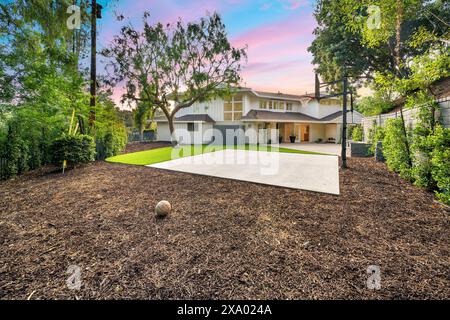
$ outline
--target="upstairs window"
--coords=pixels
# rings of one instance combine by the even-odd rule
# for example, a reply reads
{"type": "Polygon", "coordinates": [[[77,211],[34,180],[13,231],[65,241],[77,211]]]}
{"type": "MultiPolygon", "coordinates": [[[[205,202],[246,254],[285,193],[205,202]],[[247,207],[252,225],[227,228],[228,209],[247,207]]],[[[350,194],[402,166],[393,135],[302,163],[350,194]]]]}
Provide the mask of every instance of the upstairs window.
{"type": "Polygon", "coordinates": [[[259,102],[260,108],[261,109],[267,109],[267,101],[260,100],[259,102]]]}
{"type": "Polygon", "coordinates": [[[289,102],[287,103],[286,104],[286,111],[292,111],[293,109],[293,104],[289,102]]]}
{"type": "Polygon", "coordinates": [[[232,99],[226,100],[224,102],[224,121],[237,121],[241,119],[243,112],[243,98],[242,94],[236,94],[236,95],[231,98],[232,99]]]}

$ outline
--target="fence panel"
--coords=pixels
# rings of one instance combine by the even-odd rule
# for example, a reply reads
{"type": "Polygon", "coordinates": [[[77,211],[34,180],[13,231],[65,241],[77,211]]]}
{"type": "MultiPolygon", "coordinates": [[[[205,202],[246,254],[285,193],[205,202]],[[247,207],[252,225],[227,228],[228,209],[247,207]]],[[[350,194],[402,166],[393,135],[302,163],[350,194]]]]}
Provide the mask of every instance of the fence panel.
{"type": "MultiPolygon", "coordinates": [[[[371,128],[375,125],[380,126],[384,126],[389,118],[397,118],[401,116],[399,111],[391,113],[372,116],[362,118],[362,123],[364,134],[364,141],[367,141],[369,134],[371,128]]],[[[440,107],[436,113],[436,120],[438,118],[444,127],[450,128],[450,100],[446,100],[448,101],[439,102],[440,107]]],[[[407,109],[403,110],[403,115],[406,127],[413,129],[417,121],[416,113],[417,114],[419,110],[416,108],[411,109],[407,109]]]]}
{"type": "MultiPolygon", "coordinates": [[[[139,132],[138,131],[134,131],[129,134],[128,139],[129,142],[134,142],[141,141],[141,137],[139,132]]],[[[144,131],[143,134],[143,141],[153,141],[155,138],[155,132],[153,131],[144,131]]]]}

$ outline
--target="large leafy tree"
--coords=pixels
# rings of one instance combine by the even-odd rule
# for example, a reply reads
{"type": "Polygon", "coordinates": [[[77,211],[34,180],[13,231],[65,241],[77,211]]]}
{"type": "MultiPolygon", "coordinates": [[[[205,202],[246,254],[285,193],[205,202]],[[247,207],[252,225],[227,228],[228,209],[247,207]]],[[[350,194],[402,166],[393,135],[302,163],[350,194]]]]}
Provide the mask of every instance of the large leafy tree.
{"type": "Polygon", "coordinates": [[[173,143],[177,144],[174,132],[174,117],[180,109],[187,108],[198,101],[205,100],[229,94],[230,88],[240,82],[241,61],[246,57],[245,48],[233,48],[228,40],[225,27],[220,16],[216,13],[202,18],[198,21],[185,24],[179,21],[175,24],[164,25],[160,23],[153,25],[148,22],[149,14],[144,12],[143,23],[143,30],[139,31],[135,29],[129,24],[122,28],[120,34],[115,36],[111,46],[102,52],[110,60],[110,64],[113,68],[109,78],[110,84],[124,83],[126,88],[123,99],[136,103],[143,103],[161,110],[168,120],[173,143]]]}
{"type": "MultiPolygon", "coordinates": [[[[89,97],[87,86],[86,68],[83,67],[83,56],[87,52],[89,20],[86,14],[87,0],[17,0],[15,1],[1,1],[0,6],[0,143],[2,157],[7,155],[8,163],[29,162],[28,168],[35,168],[48,162],[50,154],[48,147],[55,138],[68,131],[71,115],[75,112],[78,118],[78,129],[84,128],[83,124],[89,113],[89,97]],[[71,14],[66,10],[74,4],[81,6],[81,29],[72,29],[67,27],[67,21],[71,14]],[[5,150],[16,150],[15,156],[5,150]],[[6,139],[6,133],[10,138],[6,139]]],[[[123,126],[117,119],[114,104],[105,97],[99,97],[96,140],[104,140],[106,133],[119,132],[124,137],[123,126]]],[[[12,170],[11,174],[17,173],[25,170],[12,170]]]]}
{"type": "Polygon", "coordinates": [[[389,93],[390,89],[373,80],[378,76],[391,81],[408,77],[410,73],[410,68],[406,61],[410,58],[424,53],[438,41],[444,41],[448,38],[450,15],[449,1],[401,0],[319,0],[316,7],[315,16],[319,26],[314,31],[316,38],[309,49],[313,54],[314,58],[313,62],[324,79],[328,81],[342,76],[343,70],[350,76],[363,77],[378,89],[385,89],[385,93],[389,93]],[[434,35],[419,45],[412,45],[411,40],[418,31],[434,35]],[[380,11],[373,11],[374,6],[380,11]],[[374,16],[374,12],[380,14],[374,16]]]}
{"type": "Polygon", "coordinates": [[[316,38],[308,49],[313,55],[313,62],[316,66],[316,70],[322,77],[323,81],[334,81],[342,78],[344,73],[351,77],[363,77],[367,79],[372,79],[375,71],[384,73],[388,73],[394,70],[394,60],[390,54],[388,44],[377,47],[371,47],[364,43],[363,35],[359,32],[353,29],[349,28],[345,21],[345,14],[342,8],[345,4],[346,0],[319,0],[316,7],[314,15],[318,24],[314,32],[316,38]]]}

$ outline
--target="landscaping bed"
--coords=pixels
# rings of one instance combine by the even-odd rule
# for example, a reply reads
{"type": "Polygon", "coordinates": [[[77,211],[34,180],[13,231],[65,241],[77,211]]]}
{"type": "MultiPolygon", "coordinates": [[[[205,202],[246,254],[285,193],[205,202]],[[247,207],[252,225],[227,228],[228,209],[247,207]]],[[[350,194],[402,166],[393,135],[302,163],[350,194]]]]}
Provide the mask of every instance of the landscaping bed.
{"type": "Polygon", "coordinates": [[[106,162],[98,162],[67,172],[25,176],[0,183],[0,298],[5,299],[110,299],[134,298],[143,299],[339,299],[408,299],[450,298],[449,231],[448,208],[436,203],[432,194],[413,186],[371,159],[349,158],[349,169],[340,173],[340,196],[280,188],[230,180],[106,162]],[[381,267],[381,290],[373,291],[366,288],[367,268],[370,264],[381,267]],[[69,290],[66,285],[67,269],[71,264],[81,267],[81,290],[69,290]],[[159,220],[153,217],[153,207],[162,199],[170,201],[175,209],[169,217],[159,220]]]}

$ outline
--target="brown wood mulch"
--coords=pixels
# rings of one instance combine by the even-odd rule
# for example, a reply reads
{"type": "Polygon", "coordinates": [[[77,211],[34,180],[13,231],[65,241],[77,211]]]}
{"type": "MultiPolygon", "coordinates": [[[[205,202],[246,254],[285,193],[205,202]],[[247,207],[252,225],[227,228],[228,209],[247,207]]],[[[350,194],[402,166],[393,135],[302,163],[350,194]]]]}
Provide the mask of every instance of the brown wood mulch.
{"type": "MultiPolygon", "coordinates": [[[[161,170],[152,168],[98,162],[62,174],[53,172],[23,176],[0,184],[0,299],[102,299],[119,298],[158,299],[357,299],[446,299],[450,298],[449,213],[447,208],[436,203],[432,194],[413,186],[371,159],[351,158],[348,169],[340,173],[341,196],[337,196],[161,170]],[[378,265],[381,269],[381,289],[373,291],[366,288],[368,265],[378,265]],[[81,290],[69,290],[65,282],[71,274],[66,271],[71,264],[81,267],[81,290]],[[174,209],[171,215],[163,220],[153,217],[154,204],[163,199],[170,201],[174,209]]],[[[138,147],[143,149],[155,146],[150,144],[138,147]]],[[[135,145],[127,150],[137,150],[135,145]]]]}

